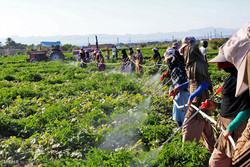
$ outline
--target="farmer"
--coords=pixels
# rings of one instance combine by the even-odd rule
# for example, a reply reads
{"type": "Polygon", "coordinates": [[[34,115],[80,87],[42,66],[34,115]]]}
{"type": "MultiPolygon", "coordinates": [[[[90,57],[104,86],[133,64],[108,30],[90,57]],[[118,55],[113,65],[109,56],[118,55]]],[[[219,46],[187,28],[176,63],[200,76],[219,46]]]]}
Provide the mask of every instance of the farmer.
{"type": "Polygon", "coordinates": [[[96,56],[97,66],[99,71],[103,71],[107,68],[106,67],[104,63],[104,58],[100,51],[98,52],[97,52],[96,56]]]}
{"type": "MultiPolygon", "coordinates": [[[[180,49],[180,54],[184,55],[184,59],[186,67],[186,73],[189,81],[172,90],[171,93],[175,95],[179,90],[185,89],[189,87],[190,95],[188,102],[189,107],[192,103],[198,107],[208,98],[208,92],[207,88],[211,88],[211,83],[207,67],[203,57],[198,47],[195,42],[195,37],[186,37],[182,39],[182,46],[180,49]]],[[[186,124],[182,127],[183,137],[183,142],[188,141],[192,141],[196,138],[197,145],[201,137],[207,149],[211,152],[213,151],[213,147],[215,143],[215,140],[212,128],[209,122],[208,122],[199,114],[198,114],[186,124]]],[[[185,116],[184,122],[191,117],[196,110],[190,106],[185,116]]],[[[208,111],[203,111],[206,113],[208,111]]]]}
{"type": "Polygon", "coordinates": [[[135,57],[135,53],[132,48],[133,47],[129,47],[129,54],[128,52],[129,56],[129,59],[134,59],[135,57]]]}
{"type": "Polygon", "coordinates": [[[116,45],[112,50],[113,60],[114,58],[118,59],[118,48],[117,50],[116,45]]]}
{"type": "Polygon", "coordinates": [[[86,65],[87,61],[85,52],[82,47],[79,52],[79,57],[78,61],[80,62],[80,66],[83,68],[86,68],[88,66],[86,65]]]}
{"type": "MultiPolygon", "coordinates": [[[[166,74],[163,75],[162,78],[167,77],[170,77],[171,79],[172,85],[171,89],[173,89],[186,82],[187,82],[187,77],[186,72],[184,67],[177,59],[175,54],[175,50],[172,48],[168,48],[166,52],[165,53],[167,56],[165,60],[163,61],[167,63],[169,68],[166,76],[166,74]]],[[[178,127],[181,127],[183,123],[186,111],[188,110],[188,107],[184,107],[182,111],[182,109],[178,109],[176,105],[174,103],[173,108],[173,121],[174,119],[177,123],[178,127]]],[[[180,106],[186,104],[188,99],[188,90],[186,89],[182,89],[184,90],[180,90],[178,94],[176,95],[174,99],[177,103],[180,106]]]]}
{"type": "Polygon", "coordinates": [[[89,53],[88,50],[85,50],[86,58],[88,64],[90,61],[89,53]]]}
{"type": "Polygon", "coordinates": [[[93,61],[96,61],[97,52],[95,50],[92,54],[93,61]]]}
{"type": "Polygon", "coordinates": [[[137,48],[136,57],[136,72],[142,74],[143,74],[143,69],[142,64],[143,60],[143,56],[141,52],[140,48],[137,48]]]}
{"type": "Polygon", "coordinates": [[[230,39],[227,43],[220,47],[219,51],[219,55],[210,61],[210,63],[218,63],[218,68],[222,68],[222,69],[230,74],[227,79],[226,79],[222,89],[222,100],[220,105],[210,100],[206,100],[207,105],[206,108],[212,110],[217,108],[221,108],[220,117],[219,121],[221,125],[226,131],[222,134],[220,136],[217,141],[212,155],[209,162],[210,166],[220,166],[224,167],[232,166],[232,157],[233,159],[233,165],[240,166],[240,164],[244,164],[244,166],[250,166],[249,155],[249,140],[250,136],[249,132],[250,122],[249,115],[250,117],[250,106],[249,83],[249,79],[247,79],[247,67],[248,65],[247,58],[250,54],[250,39],[249,41],[250,33],[250,22],[244,26],[234,35],[230,39]],[[231,135],[236,143],[236,150],[234,151],[229,141],[227,140],[229,135],[231,135]]]}
{"type": "Polygon", "coordinates": [[[207,49],[206,49],[208,45],[208,42],[204,40],[204,41],[201,42],[202,46],[201,45],[200,50],[203,56],[204,56],[204,60],[205,60],[207,64],[208,60],[207,62],[207,49]]]}
{"type": "Polygon", "coordinates": [[[129,54],[128,52],[129,56],[131,69],[131,72],[134,72],[135,70],[135,63],[134,65],[135,59],[135,53],[132,48],[131,46],[129,49],[129,54]]]}
{"type": "Polygon", "coordinates": [[[108,48],[106,48],[106,59],[107,61],[110,60],[110,53],[108,48]]]}
{"type": "Polygon", "coordinates": [[[127,70],[126,69],[129,64],[128,60],[128,56],[125,49],[123,49],[121,50],[122,56],[122,63],[123,63],[122,67],[122,71],[120,72],[130,72],[127,70]]]}
{"type": "Polygon", "coordinates": [[[104,58],[101,52],[99,51],[98,53],[97,51],[96,58],[97,63],[104,63],[104,58]]]}
{"type": "Polygon", "coordinates": [[[150,58],[155,61],[155,65],[156,65],[160,64],[161,58],[160,54],[159,53],[158,48],[154,47],[156,48],[151,49],[154,51],[154,55],[150,58]]]}
{"type": "Polygon", "coordinates": [[[183,64],[184,65],[185,65],[184,61],[184,57],[180,55],[179,49],[180,49],[178,42],[174,42],[176,43],[173,43],[172,47],[175,51],[175,56],[179,62],[183,64]]]}
{"type": "Polygon", "coordinates": [[[85,62],[86,64],[86,55],[84,50],[83,49],[82,47],[79,52],[78,61],[81,62],[85,62]]]}
{"type": "MultiPolygon", "coordinates": [[[[244,93],[237,97],[235,97],[237,77],[237,69],[230,63],[224,60],[220,60],[212,60],[209,62],[218,62],[218,66],[226,72],[230,73],[229,77],[226,79],[222,89],[222,101],[220,105],[210,100],[205,100],[208,104],[205,109],[213,110],[219,107],[221,109],[220,116],[220,123],[223,128],[228,130],[224,133],[226,137],[233,132],[234,132],[233,138],[236,143],[246,126],[247,122],[246,119],[248,119],[250,111],[250,103],[249,92],[245,91],[244,93]],[[237,118],[246,123],[240,125],[235,130],[235,124],[231,124],[229,127],[230,122],[240,113],[243,115],[243,118],[237,118]]],[[[210,166],[214,167],[218,166],[227,167],[231,166],[232,162],[232,156],[233,150],[229,141],[226,140],[223,136],[223,134],[221,134],[217,141],[212,155],[209,162],[210,166]]]]}

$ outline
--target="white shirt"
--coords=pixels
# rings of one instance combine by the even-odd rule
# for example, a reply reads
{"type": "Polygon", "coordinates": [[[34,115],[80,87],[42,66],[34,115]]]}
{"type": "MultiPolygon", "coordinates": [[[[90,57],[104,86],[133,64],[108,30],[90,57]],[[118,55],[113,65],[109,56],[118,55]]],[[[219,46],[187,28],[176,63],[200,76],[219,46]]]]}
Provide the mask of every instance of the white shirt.
{"type": "Polygon", "coordinates": [[[201,52],[203,55],[207,55],[207,49],[206,48],[202,46],[202,47],[199,48],[201,52]]]}

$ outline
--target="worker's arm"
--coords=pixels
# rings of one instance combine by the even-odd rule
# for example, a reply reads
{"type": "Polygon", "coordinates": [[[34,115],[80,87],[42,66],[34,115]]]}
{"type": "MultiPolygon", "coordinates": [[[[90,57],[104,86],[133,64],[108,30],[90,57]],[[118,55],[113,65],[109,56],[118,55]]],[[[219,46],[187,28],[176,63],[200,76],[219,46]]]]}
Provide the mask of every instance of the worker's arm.
{"type": "Polygon", "coordinates": [[[228,139],[228,136],[231,135],[234,130],[240,125],[247,120],[250,116],[250,108],[247,109],[242,111],[237,114],[237,115],[229,125],[227,128],[227,129],[223,134],[226,139],[228,139]]]}
{"type": "Polygon", "coordinates": [[[191,101],[197,96],[203,92],[209,85],[209,83],[205,81],[203,81],[196,91],[192,93],[194,94],[190,95],[189,100],[191,100],[191,101]]]}
{"type": "Polygon", "coordinates": [[[188,103],[189,107],[192,103],[192,100],[197,96],[202,93],[205,89],[208,89],[206,88],[210,85],[209,84],[207,81],[203,81],[196,91],[191,94],[188,101],[188,103]]]}
{"type": "Polygon", "coordinates": [[[229,125],[227,129],[228,131],[232,132],[241,124],[247,120],[250,116],[250,108],[247,109],[238,113],[236,117],[234,119],[229,125]]]}
{"type": "Polygon", "coordinates": [[[173,100],[175,96],[179,91],[180,90],[182,90],[188,88],[189,82],[188,80],[187,82],[183,83],[183,84],[176,88],[171,90],[170,95],[170,97],[171,95],[173,100]]]}

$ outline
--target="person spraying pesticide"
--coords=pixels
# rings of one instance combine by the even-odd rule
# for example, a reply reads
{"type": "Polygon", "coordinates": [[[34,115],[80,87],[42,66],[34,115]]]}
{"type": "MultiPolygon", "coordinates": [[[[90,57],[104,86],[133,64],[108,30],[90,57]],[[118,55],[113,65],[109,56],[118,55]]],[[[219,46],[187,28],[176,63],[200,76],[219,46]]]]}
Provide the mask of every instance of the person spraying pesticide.
{"type": "Polygon", "coordinates": [[[121,72],[123,73],[124,72],[130,73],[131,70],[129,70],[129,59],[125,49],[122,49],[121,51],[122,55],[122,59],[121,64],[122,62],[122,68],[121,72]]]}
{"type": "Polygon", "coordinates": [[[158,48],[154,47],[156,48],[151,49],[154,51],[154,54],[151,58],[152,61],[153,59],[155,63],[153,63],[159,67],[161,66],[159,65],[161,62],[161,58],[160,54],[158,50],[158,48]]]}
{"type": "Polygon", "coordinates": [[[99,71],[103,71],[107,68],[106,67],[104,63],[104,58],[101,52],[99,52],[101,51],[97,52],[96,57],[97,66],[99,71]]]}
{"type": "Polygon", "coordinates": [[[82,49],[82,47],[79,52],[79,57],[78,61],[80,62],[80,67],[85,68],[87,68],[87,64],[86,66],[87,62],[85,50],[82,49]]]}
{"type": "Polygon", "coordinates": [[[247,67],[249,65],[247,61],[247,57],[250,53],[250,23],[247,23],[223,45],[219,48],[219,52],[218,56],[208,62],[211,63],[217,63],[219,68],[230,74],[226,79],[222,89],[221,103],[216,103],[210,100],[206,100],[205,103],[207,103],[206,109],[213,110],[217,108],[221,108],[219,123],[226,131],[221,134],[218,139],[214,147],[215,147],[211,157],[208,164],[212,167],[220,166],[221,167],[229,167],[233,165],[238,166],[250,166],[249,153],[250,155],[250,146],[249,142],[250,136],[249,130],[250,124],[249,125],[250,107],[249,82],[247,78],[247,72],[248,74],[247,67]],[[228,140],[228,135],[231,135],[236,143],[234,149],[231,144],[228,140]]]}
{"type": "Polygon", "coordinates": [[[134,65],[135,59],[135,53],[132,47],[130,47],[129,50],[128,54],[129,54],[130,65],[131,69],[131,73],[133,73],[135,70],[135,63],[134,65]]]}
{"type": "MultiPolygon", "coordinates": [[[[175,51],[173,48],[168,48],[166,52],[165,53],[165,58],[164,63],[167,63],[169,68],[167,72],[168,73],[163,74],[161,78],[161,80],[162,80],[167,77],[169,77],[171,78],[172,88],[171,86],[170,90],[177,88],[180,85],[186,82],[187,82],[187,77],[185,69],[182,63],[176,58],[175,51]]],[[[174,119],[177,123],[178,127],[181,127],[183,123],[185,116],[185,114],[188,109],[188,107],[185,107],[182,109],[177,108],[177,107],[174,103],[173,108],[173,121],[174,119]]],[[[179,91],[174,98],[178,105],[185,105],[188,99],[188,90],[186,89],[184,89],[179,91]]]]}
{"type": "MultiPolygon", "coordinates": [[[[177,87],[170,92],[173,96],[173,97],[181,90],[189,88],[190,94],[191,94],[188,100],[188,105],[190,106],[192,104],[197,107],[201,106],[201,102],[204,102],[209,96],[208,91],[208,87],[211,91],[212,87],[207,66],[205,61],[195,41],[196,41],[194,37],[186,37],[182,39],[182,46],[180,49],[180,54],[184,56],[185,66],[186,71],[188,79],[188,81],[178,87],[177,87]]],[[[189,122],[184,125],[182,129],[183,135],[183,142],[188,141],[192,141],[196,139],[197,145],[201,137],[204,143],[209,152],[213,152],[213,147],[215,143],[215,140],[212,127],[210,123],[205,120],[200,114],[196,114],[189,122]]],[[[192,116],[196,111],[193,107],[189,107],[189,108],[185,116],[184,122],[192,116]]],[[[203,111],[206,113],[209,111],[205,110],[203,111]]]]}
{"type": "Polygon", "coordinates": [[[143,61],[143,56],[141,52],[140,48],[137,48],[136,57],[136,72],[140,74],[143,74],[143,69],[142,65],[143,61]]]}

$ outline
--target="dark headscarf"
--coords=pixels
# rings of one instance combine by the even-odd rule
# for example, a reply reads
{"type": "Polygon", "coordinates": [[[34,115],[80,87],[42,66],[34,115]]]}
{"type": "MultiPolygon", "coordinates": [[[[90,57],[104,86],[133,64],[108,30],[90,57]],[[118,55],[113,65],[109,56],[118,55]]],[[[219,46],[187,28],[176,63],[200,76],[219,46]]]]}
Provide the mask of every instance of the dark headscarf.
{"type": "Polygon", "coordinates": [[[123,60],[126,60],[128,57],[126,52],[125,49],[122,49],[121,51],[123,56],[122,57],[123,60]]]}

